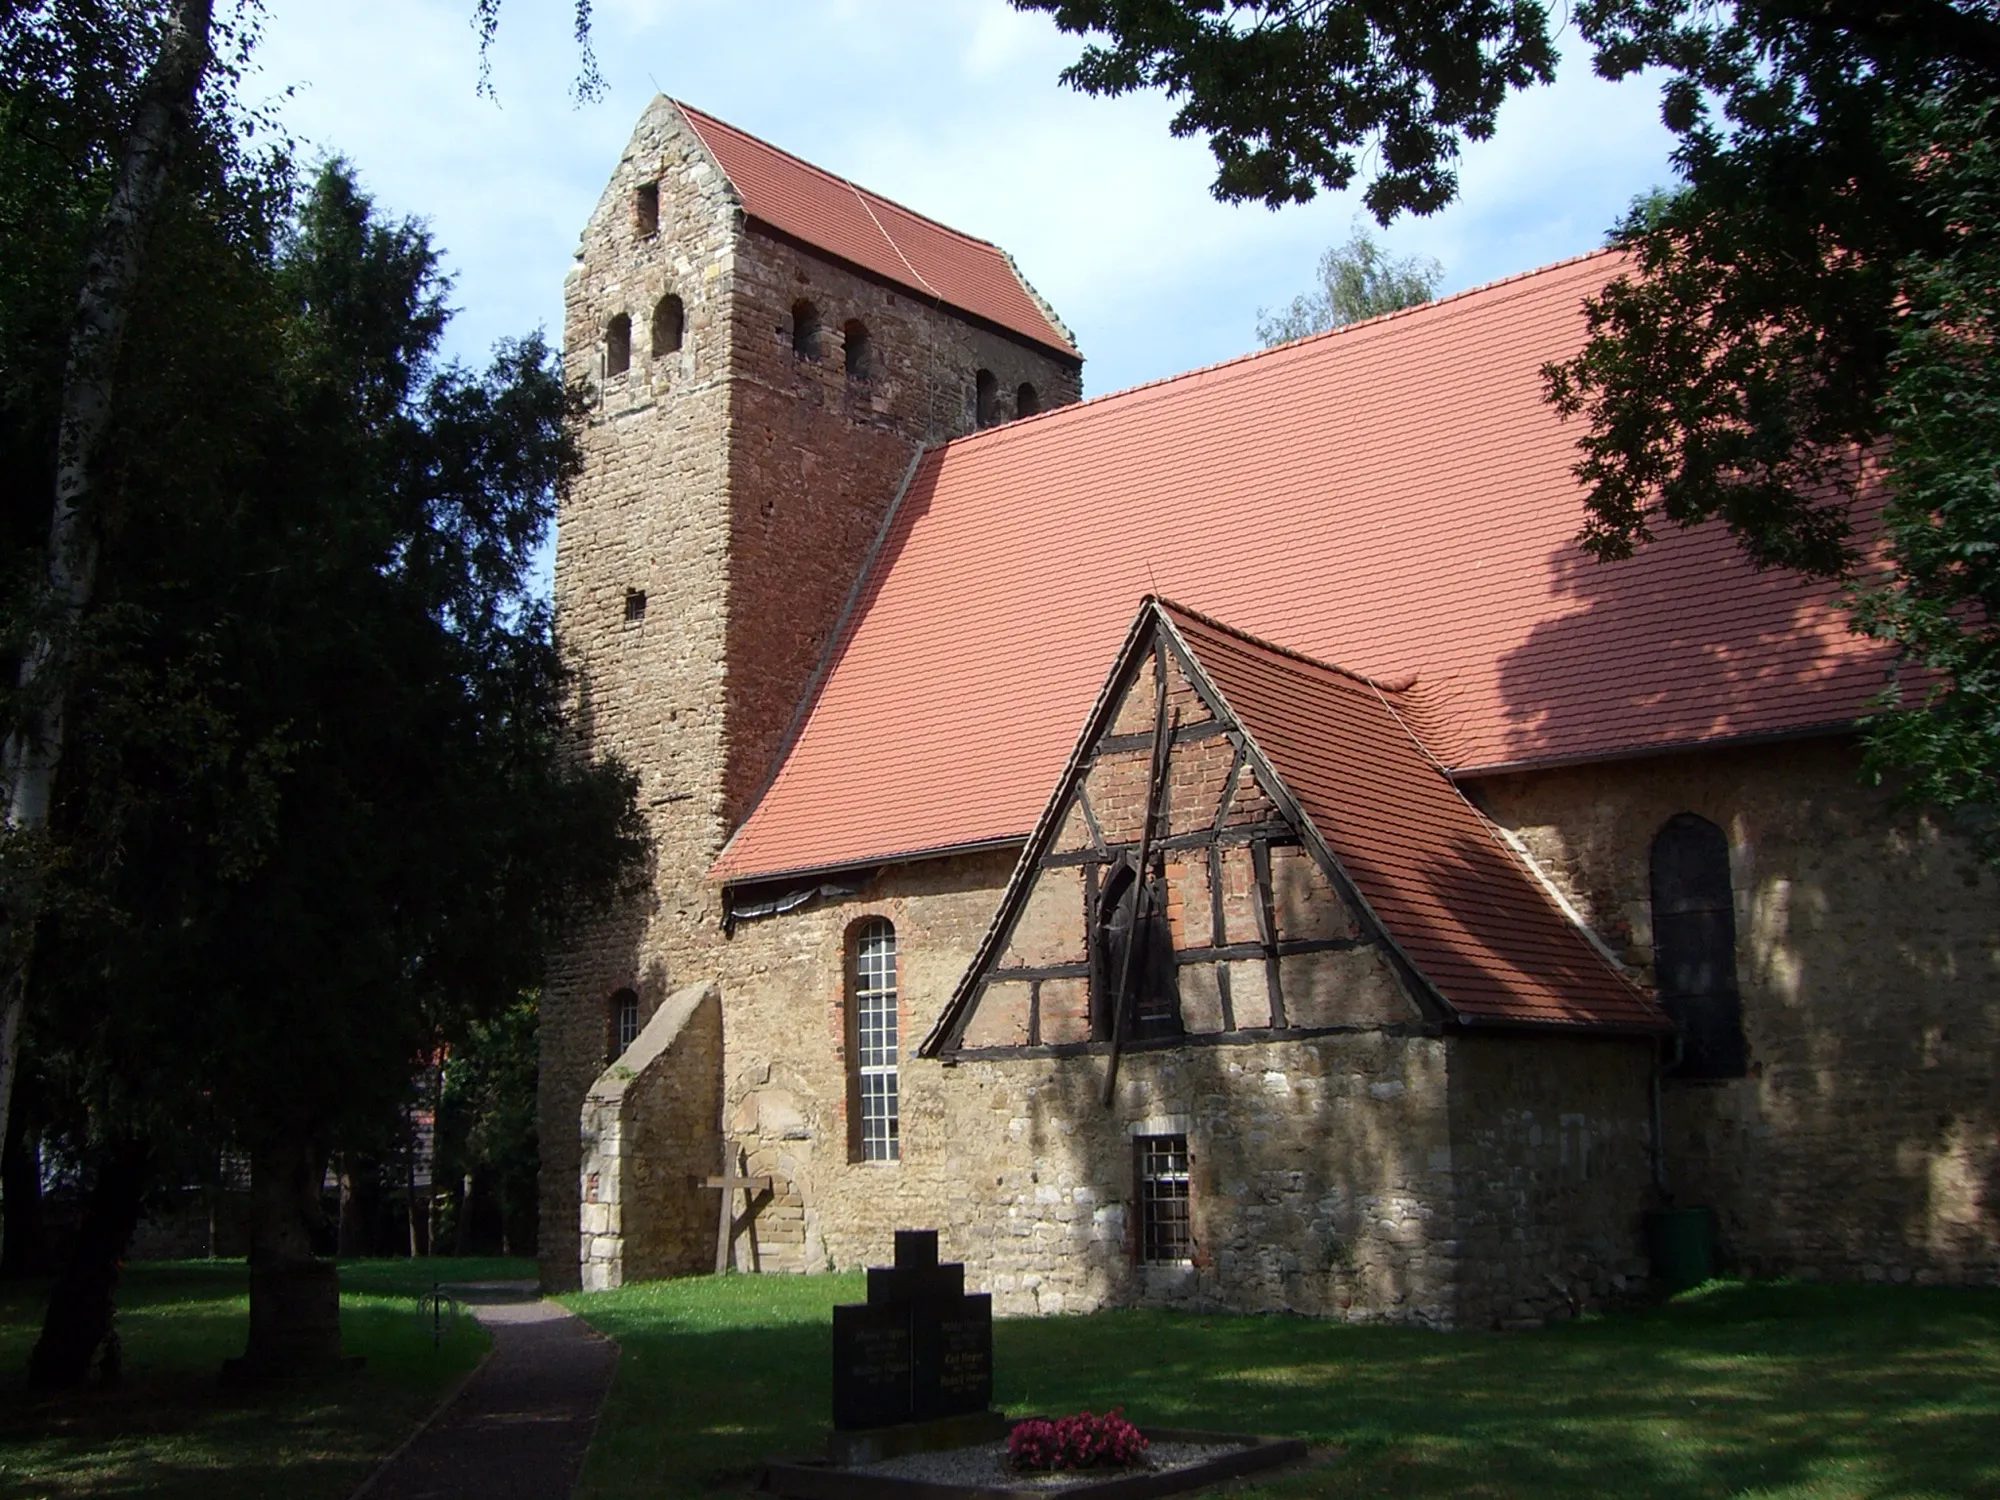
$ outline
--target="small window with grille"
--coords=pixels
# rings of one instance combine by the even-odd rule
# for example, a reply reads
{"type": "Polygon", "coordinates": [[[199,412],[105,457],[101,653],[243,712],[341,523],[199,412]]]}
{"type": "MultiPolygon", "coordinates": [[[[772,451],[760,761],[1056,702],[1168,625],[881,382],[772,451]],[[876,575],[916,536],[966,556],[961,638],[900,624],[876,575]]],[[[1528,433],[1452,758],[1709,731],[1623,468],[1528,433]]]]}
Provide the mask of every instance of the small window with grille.
{"type": "Polygon", "coordinates": [[[639,999],[632,989],[620,989],[612,996],[611,1009],[612,1056],[616,1057],[623,1054],[637,1038],[640,1028],[639,999]]]}
{"type": "Polygon", "coordinates": [[[1139,1136],[1134,1140],[1139,1210],[1139,1251],[1143,1264],[1184,1264],[1192,1259],[1189,1163],[1186,1135],[1139,1136]]]}
{"type": "Polygon", "coordinates": [[[897,948],[895,929],[888,921],[878,918],[865,923],[857,934],[854,948],[852,1081],[855,1158],[862,1161],[896,1161],[900,1158],[897,948]]]}

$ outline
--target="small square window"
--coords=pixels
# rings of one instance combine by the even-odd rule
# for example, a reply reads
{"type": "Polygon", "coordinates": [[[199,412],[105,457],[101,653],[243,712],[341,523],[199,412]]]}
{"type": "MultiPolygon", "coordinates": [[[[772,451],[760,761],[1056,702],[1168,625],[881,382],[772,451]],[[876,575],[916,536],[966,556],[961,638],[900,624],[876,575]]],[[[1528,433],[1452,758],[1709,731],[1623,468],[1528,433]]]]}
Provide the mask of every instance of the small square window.
{"type": "Polygon", "coordinates": [[[658,233],[660,200],[659,183],[653,182],[638,186],[634,196],[635,227],[640,237],[650,237],[658,233]]]}
{"type": "Polygon", "coordinates": [[[1138,1136],[1134,1142],[1139,1205],[1141,1262],[1152,1264],[1185,1264],[1192,1259],[1189,1160],[1186,1135],[1138,1136]]]}
{"type": "Polygon", "coordinates": [[[627,623],[634,623],[644,619],[647,609],[647,596],[644,590],[628,589],[625,596],[624,609],[624,618],[627,623]]]}

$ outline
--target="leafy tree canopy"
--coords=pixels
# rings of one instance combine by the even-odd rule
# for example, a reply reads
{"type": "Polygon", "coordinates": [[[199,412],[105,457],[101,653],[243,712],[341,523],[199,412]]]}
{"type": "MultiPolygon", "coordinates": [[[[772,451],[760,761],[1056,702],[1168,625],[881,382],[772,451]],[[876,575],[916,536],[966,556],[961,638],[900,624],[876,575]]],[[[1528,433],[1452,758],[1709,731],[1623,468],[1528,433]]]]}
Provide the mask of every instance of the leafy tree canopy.
{"type": "MultiPolygon", "coordinates": [[[[630,779],[618,766],[585,767],[568,751],[567,682],[528,569],[577,460],[557,357],[536,337],[502,345],[484,372],[439,362],[446,285],[424,229],[382,217],[339,162],[300,185],[282,155],[246,156],[245,123],[226,100],[190,124],[150,238],[92,498],[99,585],[65,665],[69,751],[49,828],[33,849],[0,850],[46,885],[30,991],[29,1040],[46,1092],[80,1140],[102,1142],[129,1187],[161,1143],[230,1137],[285,1187],[269,1197],[266,1246],[303,1254],[326,1149],[348,1138],[370,1140],[408,1097],[417,1060],[531,989],[563,926],[618,890],[643,851],[630,779]]],[[[116,160],[122,105],[148,52],[144,7],[81,7],[67,33],[41,16],[0,16],[10,69],[0,91],[0,448],[31,477],[52,473],[68,311],[116,160]]],[[[6,497],[0,624],[14,653],[34,626],[46,485],[6,497]]],[[[0,716],[16,721],[20,695],[0,690],[0,716]]]]}
{"type": "Polygon", "coordinates": [[[1394,257],[1375,241],[1364,225],[1356,223],[1346,244],[1331,247],[1322,255],[1317,268],[1318,288],[1300,295],[1274,315],[1260,309],[1256,334],[1266,347],[1416,305],[1435,298],[1442,281],[1442,267],[1434,258],[1419,256],[1394,257]]]}

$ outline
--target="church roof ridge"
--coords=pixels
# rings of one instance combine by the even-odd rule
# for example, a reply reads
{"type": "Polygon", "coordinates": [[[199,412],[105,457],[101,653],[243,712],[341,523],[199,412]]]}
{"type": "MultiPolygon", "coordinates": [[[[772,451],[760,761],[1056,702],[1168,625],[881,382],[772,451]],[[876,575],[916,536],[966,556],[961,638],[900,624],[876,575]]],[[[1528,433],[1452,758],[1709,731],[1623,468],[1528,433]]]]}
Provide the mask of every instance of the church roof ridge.
{"type": "Polygon", "coordinates": [[[1202,377],[1217,375],[1331,341],[1377,329],[1391,323],[1433,314],[1507,288],[1621,253],[1614,247],[1599,247],[1416,304],[1322,330],[1266,348],[1252,350],[1148,380],[949,439],[934,446],[933,453],[1020,431],[1030,425],[1084,414],[1185,384],[1202,377]]]}
{"type": "Polygon", "coordinates": [[[1170,617],[1184,617],[1217,632],[1230,636],[1261,650],[1303,665],[1343,677],[1380,692],[1399,695],[1411,691],[1417,684],[1416,674],[1410,673],[1393,678],[1380,678],[1321,659],[1235,626],[1185,604],[1161,595],[1147,595],[1145,601],[1158,607],[1170,617]]]}

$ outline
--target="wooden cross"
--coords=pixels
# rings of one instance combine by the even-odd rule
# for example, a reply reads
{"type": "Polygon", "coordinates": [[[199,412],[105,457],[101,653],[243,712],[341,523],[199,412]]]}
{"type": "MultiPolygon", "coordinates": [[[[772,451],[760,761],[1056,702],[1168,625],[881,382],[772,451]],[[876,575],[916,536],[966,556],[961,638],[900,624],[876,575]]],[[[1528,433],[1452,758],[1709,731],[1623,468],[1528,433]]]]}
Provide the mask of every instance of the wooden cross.
{"type": "Polygon", "coordinates": [[[757,1194],[772,1191],[772,1178],[768,1176],[746,1176],[739,1172],[739,1147],[732,1138],[724,1138],[723,1169],[720,1175],[708,1177],[701,1182],[706,1189],[720,1189],[721,1196],[716,1248],[715,1274],[721,1275],[729,1270],[735,1220],[734,1201],[737,1190],[744,1191],[746,1216],[755,1212],[757,1194]]]}

